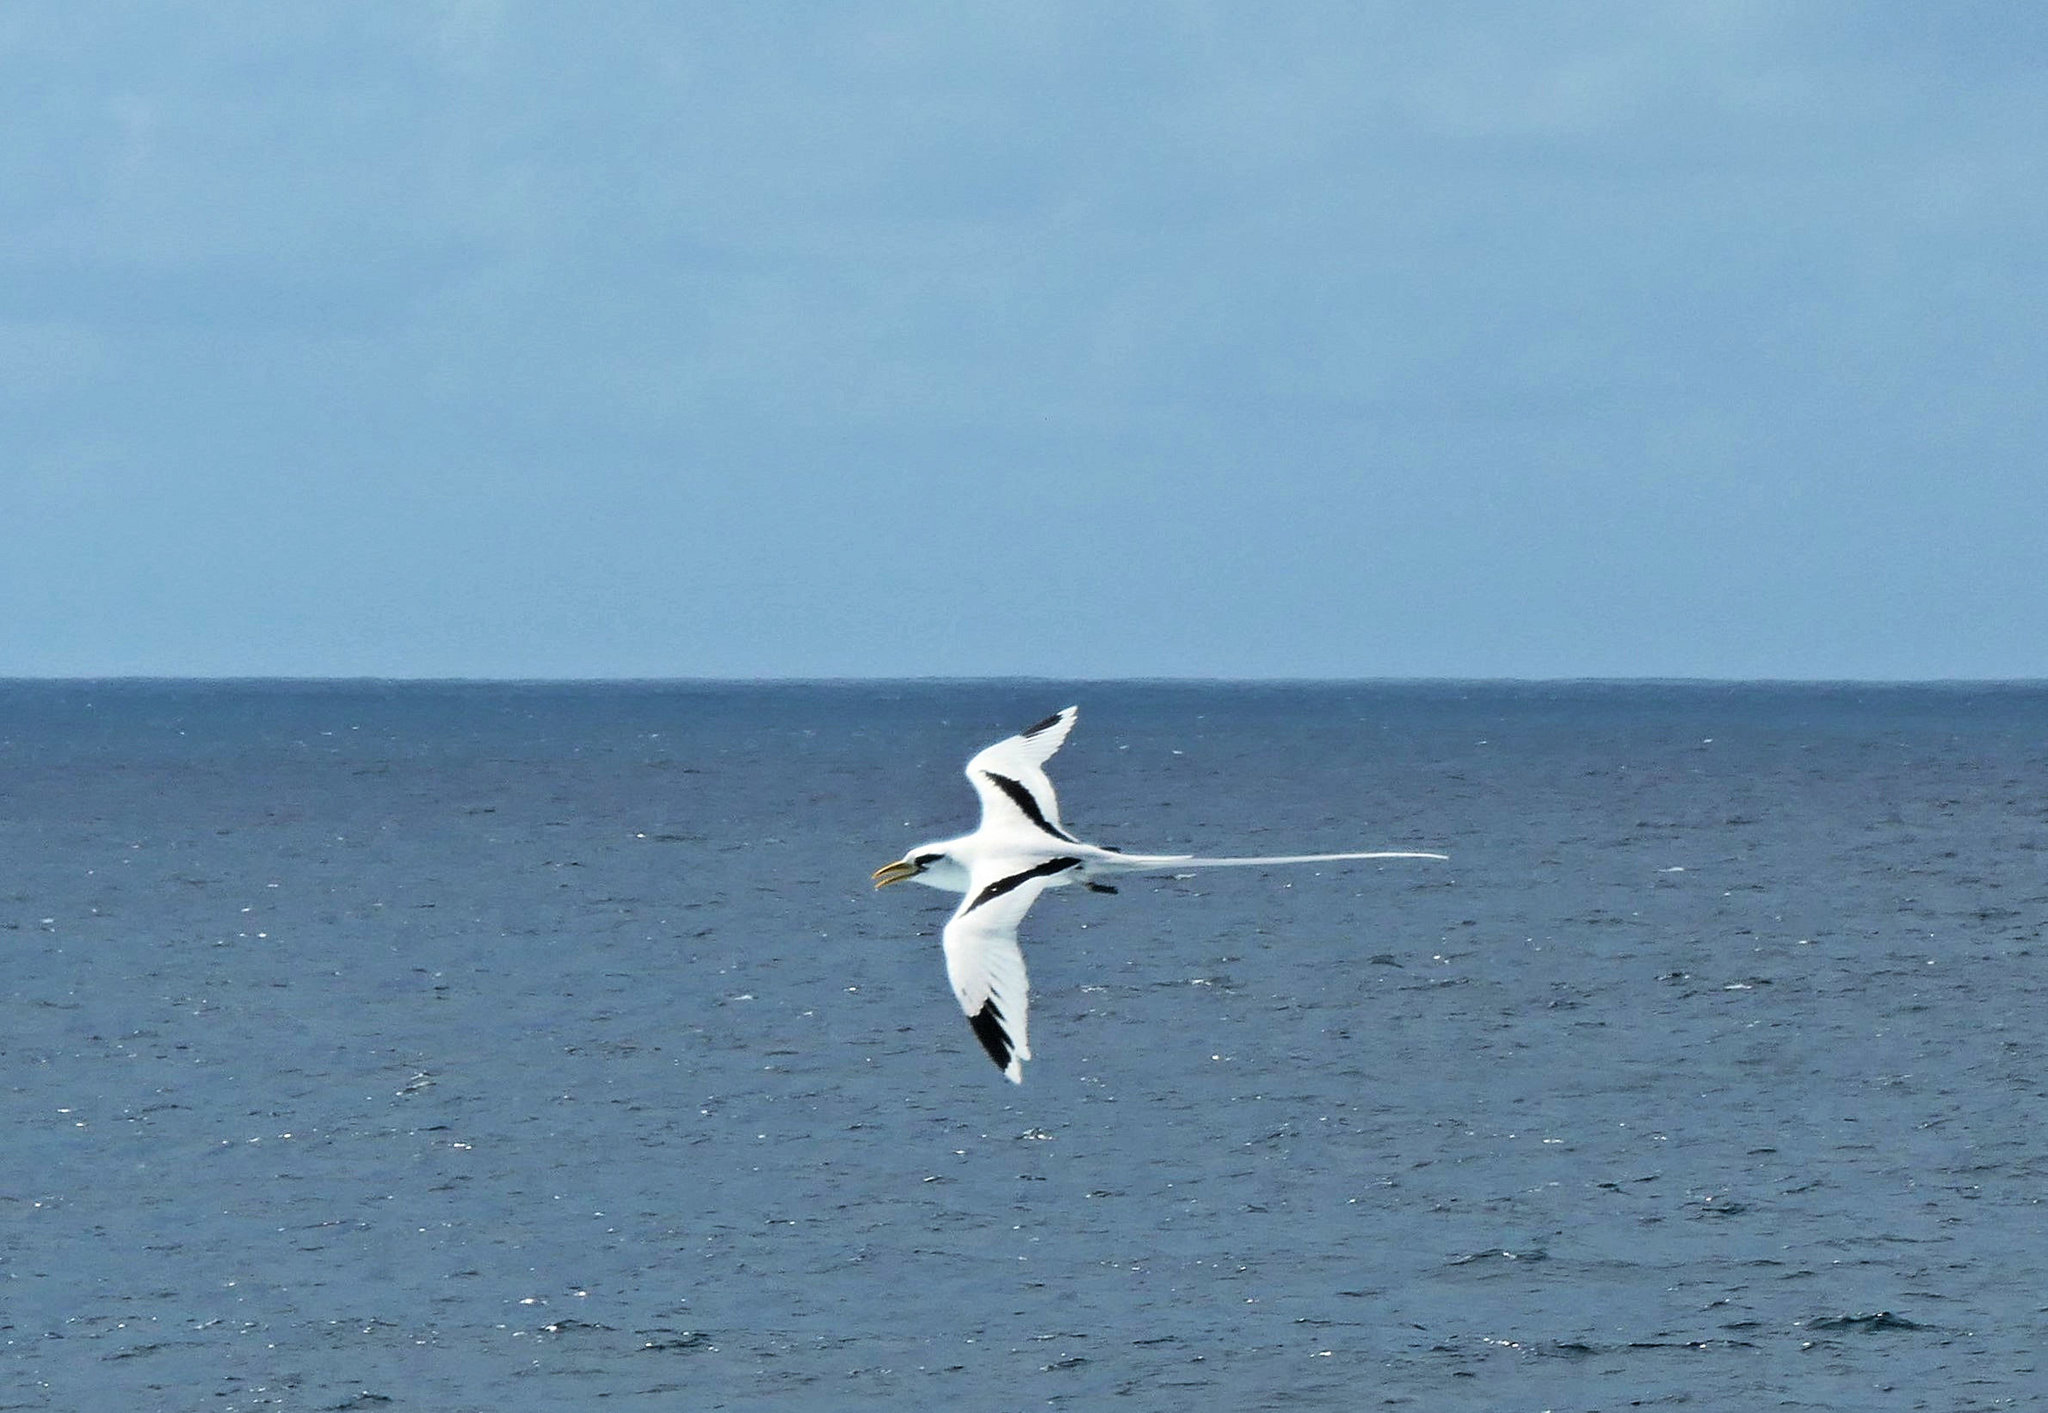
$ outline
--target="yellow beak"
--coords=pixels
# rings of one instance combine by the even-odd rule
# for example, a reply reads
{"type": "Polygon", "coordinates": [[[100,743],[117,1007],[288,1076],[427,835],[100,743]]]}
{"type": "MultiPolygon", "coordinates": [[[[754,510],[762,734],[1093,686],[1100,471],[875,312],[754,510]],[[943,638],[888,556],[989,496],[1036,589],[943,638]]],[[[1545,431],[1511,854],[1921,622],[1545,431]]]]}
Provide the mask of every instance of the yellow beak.
{"type": "Polygon", "coordinates": [[[873,873],[874,887],[878,889],[914,876],[920,871],[916,865],[907,860],[899,860],[884,866],[873,873]]]}

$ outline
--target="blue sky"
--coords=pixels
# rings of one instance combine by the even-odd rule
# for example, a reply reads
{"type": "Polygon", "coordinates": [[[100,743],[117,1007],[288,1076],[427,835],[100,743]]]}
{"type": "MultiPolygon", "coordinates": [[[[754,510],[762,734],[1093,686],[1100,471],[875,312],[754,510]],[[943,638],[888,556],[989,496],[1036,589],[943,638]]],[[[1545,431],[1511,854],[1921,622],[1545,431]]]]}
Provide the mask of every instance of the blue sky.
{"type": "Polygon", "coordinates": [[[0,15],[0,675],[609,676],[2048,677],[2048,6],[2013,4],[627,4],[26,4],[0,15]]]}

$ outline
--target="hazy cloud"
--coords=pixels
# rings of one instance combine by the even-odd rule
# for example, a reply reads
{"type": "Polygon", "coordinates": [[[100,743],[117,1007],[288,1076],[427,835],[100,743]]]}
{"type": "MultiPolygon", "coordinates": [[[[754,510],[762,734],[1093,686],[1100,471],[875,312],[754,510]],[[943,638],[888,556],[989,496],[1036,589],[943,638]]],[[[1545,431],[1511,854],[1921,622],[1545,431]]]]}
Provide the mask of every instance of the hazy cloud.
{"type": "Polygon", "coordinates": [[[1019,7],[547,5],[174,6],[26,4],[0,21],[0,414],[10,448],[0,500],[19,542],[3,568],[0,672],[1119,673],[1944,675],[2045,673],[2040,501],[2048,26],[2033,8],[1728,4],[1019,7]]]}

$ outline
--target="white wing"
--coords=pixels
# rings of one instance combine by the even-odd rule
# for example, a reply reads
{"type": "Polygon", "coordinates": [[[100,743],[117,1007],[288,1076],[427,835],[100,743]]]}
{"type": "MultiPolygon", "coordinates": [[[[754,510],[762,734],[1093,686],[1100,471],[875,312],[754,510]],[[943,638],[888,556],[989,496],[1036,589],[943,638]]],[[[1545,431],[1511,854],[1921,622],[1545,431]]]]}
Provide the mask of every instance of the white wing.
{"type": "Polygon", "coordinates": [[[1007,871],[1001,867],[976,868],[962,902],[943,930],[943,949],[953,990],[983,1048],[1013,1083],[1022,1083],[1022,1061],[1032,1058],[1028,1042],[1028,977],[1016,934],[1020,922],[1054,875],[1077,866],[1080,860],[1063,857],[1034,864],[1011,860],[1007,871]]]}
{"type": "Polygon", "coordinates": [[[965,771],[982,804],[981,830],[1028,828],[1031,833],[1074,843],[1060,822],[1057,799],[1042,766],[1062,746],[1078,715],[1078,708],[1072,705],[1023,732],[983,749],[969,761],[965,771]]]}

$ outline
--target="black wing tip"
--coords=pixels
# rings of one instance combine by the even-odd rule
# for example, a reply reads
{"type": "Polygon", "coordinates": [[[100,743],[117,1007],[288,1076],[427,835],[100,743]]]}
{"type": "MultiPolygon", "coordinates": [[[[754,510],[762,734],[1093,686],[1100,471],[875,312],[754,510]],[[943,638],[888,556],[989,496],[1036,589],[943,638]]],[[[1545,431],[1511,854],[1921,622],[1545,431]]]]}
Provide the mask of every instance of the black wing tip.
{"type": "Polygon", "coordinates": [[[1012,1061],[1013,1047],[1003,1024],[1000,1010],[992,999],[987,1001],[979,1012],[969,1017],[972,1029],[986,1052],[999,1069],[1007,1071],[1012,1061]]]}
{"type": "Polygon", "coordinates": [[[1074,708],[1070,707],[1061,710],[1029,727],[1020,733],[1024,739],[1033,738],[1058,725],[1074,708]]]}

